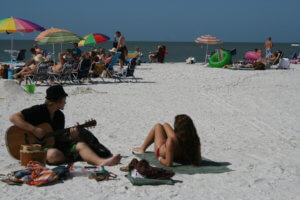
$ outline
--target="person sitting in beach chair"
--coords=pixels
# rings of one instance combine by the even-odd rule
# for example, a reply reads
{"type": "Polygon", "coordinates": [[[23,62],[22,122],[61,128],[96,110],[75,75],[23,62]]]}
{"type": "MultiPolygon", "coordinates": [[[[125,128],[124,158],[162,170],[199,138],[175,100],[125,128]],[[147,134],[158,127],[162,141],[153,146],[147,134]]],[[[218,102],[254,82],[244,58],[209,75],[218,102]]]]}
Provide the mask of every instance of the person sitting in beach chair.
{"type": "Polygon", "coordinates": [[[59,58],[59,62],[51,67],[52,71],[55,73],[60,73],[63,68],[64,64],[68,62],[69,63],[77,62],[78,64],[78,61],[74,55],[73,54],[71,49],[67,49],[67,51],[65,52],[61,52],[58,54],[59,58]]]}
{"type": "MultiPolygon", "coordinates": [[[[41,54],[36,54],[33,59],[27,62],[26,63],[22,69],[22,70],[12,76],[17,79],[18,79],[18,83],[21,84],[23,81],[25,76],[29,74],[34,74],[36,72],[38,64],[39,64],[45,60],[41,54]]],[[[34,50],[33,48],[32,53],[34,50]]]]}
{"type": "Polygon", "coordinates": [[[88,78],[89,71],[91,68],[91,57],[90,59],[89,54],[90,53],[87,52],[83,53],[80,59],[78,70],[78,79],[81,81],[83,81],[88,78]]]}
{"type": "Polygon", "coordinates": [[[139,65],[142,63],[141,57],[142,58],[143,57],[143,53],[141,51],[139,47],[137,47],[134,53],[136,54],[136,59],[137,57],[136,64],[139,65]]]}
{"type": "Polygon", "coordinates": [[[149,57],[149,62],[152,63],[156,62],[157,60],[158,55],[159,51],[159,50],[161,46],[160,45],[157,47],[157,51],[155,51],[149,52],[148,59],[149,57]]]}
{"type": "Polygon", "coordinates": [[[267,67],[272,67],[270,66],[278,64],[280,59],[283,55],[283,52],[279,50],[278,50],[274,52],[267,58],[261,58],[257,60],[257,62],[261,62],[267,67]]]}
{"type": "Polygon", "coordinates": [[[65,117],[63,112],[68,94],[66,93],[61,85],[55,85],[49,87],[46,91],[46,97],[44,104],[36,105],[25,109],[10,116],[9,120],[16,126],[31,133],[36,137],[40,139],[44,139],[44,137],[48,132],[40,125],[46,123],[56,132],[55,137],[55,144],[47,149],[46,159],[48,164],[58,165],[60,164],[81,161],[85,161],[92,165],[105,166],[113,166],[119,164],[121,159],[120,154],[112,155],[110,151],[96,141],[94,135],[86,129],[82,128],[73,127],[64,132],[62,131],[65,127],[65,117]]]}
{"type": "Polygon", "coordinates": [[[110,53],[107,58],[106,56],[105,64],[105,68],[104,66],[103,71],[101,75],[104,78],[112,78],[114,73],[115,73],[114,68],[114,66],[117,61],[118,60],[121,53],[119,51],[118,53],[116,48],[111,48],[113,49],[109,50],[110,53]]]}
{"type": "Polygon", "coordinates": [[[116,81],[117,78],[121,83],[123,79],[131,79],[135,81],[136,82],[137,82],[137,78],[134,75],[135,68],[137,64],[137,62],[136,64],[137,58],[131,58],[129,62],[127,68],[120,71],[114,74],[113,77],[116,81]]]}
{"type": "Polygon", "coordinates": [[[175,116],[174,129],[167,123],[161,124],[157,124],[151,129],[144,142],[140,147],[133,149],[133,152],[140,153],[145,153],[146,149],[153,143],[156,156],[160,163],[166,166],[172,166],[173,162],[184,164],[201,165],[201,146],[199,137],[198,137],[196,129],[192,120],[189,116],[183,114],[175,116]]]}

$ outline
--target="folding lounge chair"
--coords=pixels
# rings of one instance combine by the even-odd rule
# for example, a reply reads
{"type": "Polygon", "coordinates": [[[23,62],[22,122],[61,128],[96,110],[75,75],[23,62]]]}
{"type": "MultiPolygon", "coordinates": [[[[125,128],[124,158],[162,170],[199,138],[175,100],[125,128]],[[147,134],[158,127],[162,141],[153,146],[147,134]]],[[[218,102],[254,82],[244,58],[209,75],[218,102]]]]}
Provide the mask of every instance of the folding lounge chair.
{"type": "Polygon", "coordinates": [[[23,61],[25,58],[26,49],[21,49],[18,54],[16,58],[16,61],[23,61]]]}
{"type": "Polygon", "coordinates": [[[275,68],[277,68],[277,66],[279,63],[279,62],[283,56],[283,52],[279,51],[278,50],[278,55],[277,56],[273,62],[271,62],[269,66],[266,66],[266,69],[275,68]]]}
{"type": "Polygon", "coordinates": [[[121,83],[123,81],[121,80],[126,80],[131,79],[135,81],[136,82],[137,82],[137,78],[134,75],[135,68],[137,63],[136,62],[137,58],[132,58],[134,59],[131,59],[129,63],[128,62],[128,66],[127,69],[124,70],[118,73],[115,73],[113,76],[113,77],[116,81],[117,78],[121,83]]]}
{"type": "Polygon", "coordinates": [[[43,62],[38,64],[36,73],[32,74],[29,74],[25,75],[25,80],[26,84],[29,83],[37,83],[38,81],[43,82],[41,81],[45,81],[47,82],[49,77],[49,73],[48,75],[49,69],[49,63],[45,62],[43,62]]]}
{"type": "Polygon", "coordinates": [[[49,73],[49,77],[48,79],[55,82],[62,83],[62,81],[66,82],[67,81],[73,82],[73,78],[71,77],[74,75],[72,75],[74,67],[73,63],[65,63],[63,67],[61,72],[60,73],[50,72],[49,73]]]}
{"type": "Polygon", "coordinates": [[[108,74],[110,77],[113,77],[114,73],[114,68],[113,68],[115,64],[119,58],[121,53],[119,52],[115,53],[115,54],[112,59],[108,66],[104,69],[108,74]]]}

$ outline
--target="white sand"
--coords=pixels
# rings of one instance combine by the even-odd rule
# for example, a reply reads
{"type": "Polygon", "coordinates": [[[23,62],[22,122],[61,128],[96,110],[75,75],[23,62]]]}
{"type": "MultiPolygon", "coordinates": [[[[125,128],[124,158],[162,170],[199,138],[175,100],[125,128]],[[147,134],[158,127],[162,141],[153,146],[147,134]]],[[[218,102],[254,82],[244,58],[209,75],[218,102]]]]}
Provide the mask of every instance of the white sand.
{"type": "MultiPolygon", "coordinates": [[[[292,70],[237,71],[207,68],[198,64],[188,65],[182,63],[170,64],[144,64],[136,69],[136,76],[144,78],[137,83],[116,83],[66,86],[65,89],[69,94],[65,111],[67,126],[93,118],[97,120],[98,126],[92,130],[99,139],[115,153],[119,153],[129,157],[122,160],[122,165],[107,168],[119,175],[120,181],[97,182],[84,177],[76,177],[62,183],[40,188],[24,185],[20,187],[8,185],[0,182],[0,199],[7,199],[140,199],[255,199],[297,199],[300,195],[300,161],[299,157],[300,111],[300,65],[292,65],[292,70]],[[175,114],[185,113],[191,116],[195,124],[201,139],[203,156],[212,160],[231,163],[230,168],[235,171],[219,174],[175,175],[174,179],[184,181],[173,186],[148,186],[140,187],[132,186],[119,169],[132,159],[131,148],[140,145],[151,127],[158,122],[166,122],[173,123],[175,114]]],[[[8,119],[9,115],[26,107],[44,102],[46,87],[38,87],[33,95],[27,94],[14,83],[4,80],[0,80],[0,132],[1,136],[0,145],[0,173],[4,174],[20,168],[18,162],[10,157],[6,150],[4,136],[6,129],[11,125],[8,119]]]]}

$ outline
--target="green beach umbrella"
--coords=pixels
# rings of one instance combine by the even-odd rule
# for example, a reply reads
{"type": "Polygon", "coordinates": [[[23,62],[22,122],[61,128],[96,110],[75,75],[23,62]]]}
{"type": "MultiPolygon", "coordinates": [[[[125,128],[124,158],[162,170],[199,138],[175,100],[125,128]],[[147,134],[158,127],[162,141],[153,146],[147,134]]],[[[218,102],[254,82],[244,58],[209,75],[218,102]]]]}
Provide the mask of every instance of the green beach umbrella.
{"type": "Polygon", "coordinates": [[[101,43],[106,41],[110,39],[109,37],[103,34],[99,33],[92,33],[88,35],[87,35],[83,38],[84,39],[80,41],[78,45],[81,46],[95,45],[97,43],[101,43]]]}

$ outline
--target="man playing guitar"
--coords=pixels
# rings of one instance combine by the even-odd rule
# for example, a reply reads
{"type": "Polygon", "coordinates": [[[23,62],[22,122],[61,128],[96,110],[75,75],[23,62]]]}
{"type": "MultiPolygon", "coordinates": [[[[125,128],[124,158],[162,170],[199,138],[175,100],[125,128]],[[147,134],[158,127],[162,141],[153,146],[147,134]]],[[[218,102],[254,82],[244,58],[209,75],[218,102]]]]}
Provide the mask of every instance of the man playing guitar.
{"type": "MultiPolygon", "coordinates": [[[[46,99],[44,104],[38,105],[33,106],[25,109],[10,116],[9,120],[15,125],[20,128],[30,132],[34,134],[38,138],[42,138],[46,135],[46,131],[36,125],[44,123],[50,124],[53,130],[59,130],[64,129],[65,123],[65,118],[63,112],[60,110],[63,110],[66,103],[66,98],[68,95],[64,90],[61,85],[55,85],[49,87],[46,91],[46,99]]],[[[55,138],[55,145],[47,150],[47,162],[50,164],[59,164],[69,162],[74,162],[75,157],[94,165],[109,166],[116,165],[120,163],[121,158],[120,154],[115,155],[109,158],[102,158],[95,153],[86,143],[79,139],[79,129],[75,127],[71,128],[70,129],[69,133],[57,135],[55,138]]]]}

